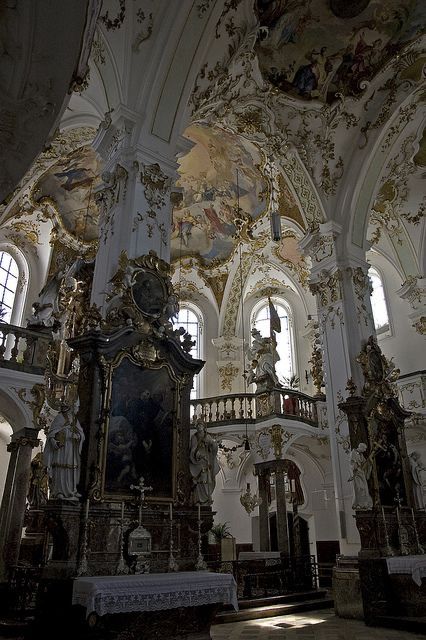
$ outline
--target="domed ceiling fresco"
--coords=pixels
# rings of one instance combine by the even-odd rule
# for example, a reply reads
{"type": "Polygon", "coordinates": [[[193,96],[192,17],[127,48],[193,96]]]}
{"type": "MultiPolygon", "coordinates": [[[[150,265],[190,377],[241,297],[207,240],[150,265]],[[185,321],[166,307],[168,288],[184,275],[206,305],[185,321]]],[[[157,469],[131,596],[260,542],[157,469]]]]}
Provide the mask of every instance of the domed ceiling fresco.
{"type": "Polygon", "coordinates": [[[326,102],[333,102],[336,93],[355,96],[362,92],[364,81],[370,80],[390,57],[394,55],[402,46],[415,38],[422,30],[426,14],[426,2],[417,0],[256,0],[256,10],[260,24],[259,36],[256,48],[262,73],[277,87],[288,94],[310,100],[314,99],[326,102]]]}
{"type": "Polygon", "coordinates": [[[193,125],[186,130],[185,136],[194,143],[193,148],[179,160],[179,176],[178,184],[183,190],[183,199],[179,207],[174,209],[171,244],[171,259],[175,260],[184,257],[195,257],[201,265],[213,267],[220,264],[230,257],[237,243],[239,238],[249,239],[251,225],[267,210],[267,182],[262,173],[263,161],[260,151],[254,144],[244,140],[238,135],[218,129],[210,129],[193,125]],[[238,195],[240,210],[238,214],[238,195]]]}
{"type": "Polygon", "coordinates": [[[34,200],[40,204],[45,203],[52,205],[58,222],[66,232],[74,237],[87,243],[94,241],[98,238],[99,211],[94,198],[94,190],[100,183],[101,163],[98,156],[91,147],[81,147],[61,160],[52,167],[39,179],[34,188],[33,193],[34,200]]]}

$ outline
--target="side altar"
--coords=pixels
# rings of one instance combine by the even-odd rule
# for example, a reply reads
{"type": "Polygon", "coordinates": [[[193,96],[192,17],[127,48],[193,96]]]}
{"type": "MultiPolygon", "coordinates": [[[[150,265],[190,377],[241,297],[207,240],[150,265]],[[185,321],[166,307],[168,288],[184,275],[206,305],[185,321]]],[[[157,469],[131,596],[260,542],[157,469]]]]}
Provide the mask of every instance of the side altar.
{"type": "Polygon", "coordinates": [[[111,280],[103,316],[94,305],[84,307],[87,318],[86,332],[67,339],[70,374],[66,377],[58,375],[51,366],[46,395],[58,413],[48,430],[44,458],[49,478],[49,499],[42,507],[44,528],[50,541],[49,557],[43,570],[39,598],[39,624],[59,618],[71,603],[73,581],[87,576],[91,579],[110,577],[111,583],[126,576],[173,574],[179,570],[183,583],[191,571],[205,568],[202,553],[202,537],[212,526],[211,496],[218,467],[216,458],[217,446],[201,423],[190,438],[190,393],[194,374],[201,370],[204,362],[191,358],[190,351],[193,343],[190,335],[173,323],[179,308],[169,277],[169,265],[152,253],[130,261],[122,251],[118,272],[111,280]]]}
{"type": "MultiPolygon", "coordinates": [[[[419,461],[417,451],[408,456],[403,421],[410,415],[399,404],[394,383],[399,373],[394,364],[384,356],[374,337],[370,335],[357,359],[363,373],[364,383],[359,393],[351,379],[346,387],[350,395],[338,406],[347,415],[350,435],[350,461],[352,475],[348,480],[352,483],[354,495],[353,509],[362,547],[358,556],[359,578],[365,621],[370,624],[385,624],[385,616],[426,616],[426,585],[420,581],[426,573],[426,513],[419,485],[419,461]]],[[[348,575],[342,562],[341,567],[335,568],[335,599],[338,609],[348,610],[347,594],[339,592],[338,584],[345,584],[340,579],[348,575]]]]}

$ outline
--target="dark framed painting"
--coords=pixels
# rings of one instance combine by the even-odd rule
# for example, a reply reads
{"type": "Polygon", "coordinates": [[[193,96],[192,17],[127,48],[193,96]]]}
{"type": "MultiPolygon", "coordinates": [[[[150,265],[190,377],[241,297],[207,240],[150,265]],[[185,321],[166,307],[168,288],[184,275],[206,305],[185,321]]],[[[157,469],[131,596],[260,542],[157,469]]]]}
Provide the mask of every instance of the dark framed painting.
{"type": "Polygon", "coordinates": [[[150,316],[156,316],[160,315],[164,307],[167,297],[166,289],[162,280],[154,273],[147,271],[141,271],[135,275],[135,281],[132,288],[132,292],[134,301],[140,310],[144,313],[150,316]]]}
{"type": "Polygon", "coordinates": [[[146,369],[127,356],[123,356],[118,364],[111,367],[109,379],[109,404],[110,408],[105,438],[103,469],[103,493],[119,498],[133,495],[130,486],[137,483],[142,475],[146,485],[151,486],[153,490],[145,494],[147,498],[173,499],[174,489],[175,420],[177,404],[177,385],[170,368],[166,365],[153,369],[146,369]]]}

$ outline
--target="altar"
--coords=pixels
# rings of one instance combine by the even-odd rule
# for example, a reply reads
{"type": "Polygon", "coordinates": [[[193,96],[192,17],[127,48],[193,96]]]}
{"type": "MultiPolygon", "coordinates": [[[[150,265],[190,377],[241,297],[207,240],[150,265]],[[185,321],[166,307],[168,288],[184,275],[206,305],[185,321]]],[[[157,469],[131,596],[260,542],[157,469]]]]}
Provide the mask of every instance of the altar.
{"type": "Polygon", "coordinates": [[[411,555],[409,556],[402,556],[390,557],[386,559],[388,574],[406,574],[411,575],[412,579],[419,588],[422,583],[422,578],[426,578],[426,555],[411,555]]]}
{"type": "Polygon", "coordinates": [[[237,591],[235,580],[231,574],[212,573],[207,571],[191,571],[185,572],[132,575],[80,577],[75,579],[73,583],[72,604],[84,607],[86,622],[89,628],[99,630],[104,629],[115,638],[143,637],[147,639],[158,637],[159,632],[163,637],[197,639],[210,638],[210,626],[219,605],[231,605],[238,611],[237,591]]]}

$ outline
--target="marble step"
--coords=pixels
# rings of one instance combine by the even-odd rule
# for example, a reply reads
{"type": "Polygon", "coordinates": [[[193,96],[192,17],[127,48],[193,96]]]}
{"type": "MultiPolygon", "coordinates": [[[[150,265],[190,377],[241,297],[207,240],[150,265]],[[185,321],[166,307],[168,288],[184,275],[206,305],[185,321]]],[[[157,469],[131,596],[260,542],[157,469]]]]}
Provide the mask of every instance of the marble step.
{"type": "Polygon", "coordinates": [[[244,621],[249,620],[279,616],[301,612],[317,610],[329,608],[333,608],[334,602],[331,597],[324,596],[319,598],[305,599],[297,601],[271,604],[262,606],[255,606],[245,609],[241,608],[239,612],[231,611],[222,611],[218,613],[213,624],[220,624],[244,621]]]}
{"type": "MultiPolygon", "coordinates": [[[[300,602],[304,600],[311,600],[325,597],[328,593],[326,589],[320,589],[318,590],[312,590],[274,596],[261,597],[241,600],[239,603],[240,610],[244,609],[277,604],[285,604],[295,602],[300,602]]],[[[226,609],[232,610],[231,605],[226,609]]]]}

